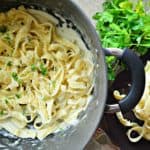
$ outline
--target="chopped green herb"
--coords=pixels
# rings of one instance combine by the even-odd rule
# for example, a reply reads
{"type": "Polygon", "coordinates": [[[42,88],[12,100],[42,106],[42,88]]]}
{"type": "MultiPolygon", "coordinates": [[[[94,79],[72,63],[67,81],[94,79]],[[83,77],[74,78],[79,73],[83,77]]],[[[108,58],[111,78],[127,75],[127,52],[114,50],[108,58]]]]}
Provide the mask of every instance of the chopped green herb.
{"type": "Polygon", "coordinates": [[[13,72],[12,74],[12,78],[16,81],[20,80],[19,79],[18,76],[16,72],[13,72]]]}
{"type": "Polygon", "coordinates": [[[0,115],[4,115],[4,111],[2,109],[0,112],[0,115]]]}
{"type": "Polygon", "coordinates": [[[14,95],[19,99],[20,97],[21,99],[21,95],[19,94],[14,95]]]}
{"type": "Polygon", "coordinates": [[[7,31],[7,27],[5,25],[1,25],[0,27],[0,31],[1,33],[5,33],[7,31]]]}
{"type": "Polygon", "coordinates": [[[8,61],[7,66],[12,66],[12,61],[8,61]]]}
{"type": "Polygon", "coordinates": [[[13,72],[12,74],[12,78],[20,84],[21,84],[22,81],[20,80],[16,72],[13,72]]]}
{"type": "Polygon", "coordinates": [[[5,98],[5,103],[8,104],[8,100],[6,99],[5,98]]]}
{"type": "Polygon", "coordinates": [[[46,75],[47,73],[47,71],[46,66],[45,68],[43,64],[41,64],[40,67],[40,73],[41,71],[42,75],[46,75]]]}
{"type": "MultiPolygon", "coordinates": [[[[96,28],[99,34],[100,40],[101,38],[102,46],[105,48],[129,48],[137,53],[141,56],[146,54],[149,50],[150,44],[150,14],[145,11],[143,0],[138,0],[137,2],[129,0],[106,0],[103,4],[103,11],[101,12],[97,12],[93,17],[96,21],[96,28]]],[[[108,65],[108,76],[109,80],[114,80],[116,75],[118,71],[115,71],[116,64],[118,60],[116,58],[112,58],[106,57],[106,61],[108,65]]],[[[124,67],[121,64],[119,69],[124,67]]]]}
{"type": "Polygon", "coordinates": [[[31,65],[31,70],[34,71],[37,69],[36,65],[34,64],[31,65]]]}
{"type": "Polygon", "coordinates": [[[7,32],[8,33],[4,34],[4,40],[8,42],[9,43],[11,43],[12,39],[12,38],[11,34],[7,32]]]}

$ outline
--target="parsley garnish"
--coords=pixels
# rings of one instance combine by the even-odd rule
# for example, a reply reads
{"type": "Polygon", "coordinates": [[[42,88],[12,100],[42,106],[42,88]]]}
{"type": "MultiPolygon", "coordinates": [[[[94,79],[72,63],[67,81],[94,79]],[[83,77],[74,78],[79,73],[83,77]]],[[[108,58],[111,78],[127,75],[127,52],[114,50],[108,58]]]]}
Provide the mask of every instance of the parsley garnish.
{"type": "Polygon", "coordinates": [[[0,115],[4,115],[4,111],[2,109],[0,112],[0,115]]]}
{"type": "Polygon", "coordinates": [[[37,69],[36,65],[34,64],[31,65],[31,70],[34,71],[37,69]]]}
{"type": "MultiPolygon", "coordinates": [[[[97,12],[93,17],[96,21],[96,28],[99,34],[100,40],[101,38],[102,46],[105,48],[110,48],[114,47],[119,48],[129,48],[137,53],[141,56],[146,54],[148,52],[150,45],[150,29],[149,25],[150,19],[150,14],[146,13],[146,11],[144,7],[144,4],[142,0],[138,0],[137,2],[128,0],[106,0],[103,4],[103,11],[101,12],[97,12]]],[[[109,80],[114,80],[117,73],[120,69],[123,69],[123,65],[120,65],[118,71],[115,71],[116,63],[117,65],[118,61],[116,58],[112,58],[106,57],[106,61],[108,65],[108,76],[109,80]]]]}
{"type": "Polygon", "coordinates": [[[47,68],[43,66],[45,65],[41,64],[40,67],[40,71],[42,75],[46,75],[47,73],[47,68]]]}
{"type": "Polygon", "coordinates": [[[20,80],[19,79],[18,76],[16,72],[13,72],[12,74],[12,78],[16,81],[20,80]]]}
{"type": "Polygon", "coordinates": [[[8,104],[8,100],[6,99],[5,98],[5,103],[8,104]]]}
{"type": "Polygon", "coordinates": [[[21,81],[18,76],[16,72],[13,72],[12,74],[12,78],[20,84],[21,84],[21,81]]]}
{"type": "Polygon", "coordinates": [[[21,99],[21,95],[19,94],[14,95],[19,99],[20,97],[21,99]]]}
{"type": "Polygon", "coordinates": [[[8,61],[7,66],[12,66],[12,61],[8,61]]]}

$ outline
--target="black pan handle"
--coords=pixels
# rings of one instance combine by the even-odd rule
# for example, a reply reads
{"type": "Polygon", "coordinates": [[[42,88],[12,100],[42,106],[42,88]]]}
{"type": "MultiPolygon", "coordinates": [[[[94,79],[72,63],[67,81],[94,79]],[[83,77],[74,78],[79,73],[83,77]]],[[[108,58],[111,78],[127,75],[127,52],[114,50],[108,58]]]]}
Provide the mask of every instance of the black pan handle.
{"type": "Polygon", "coordinates": [[[145,85],[145,77],[144,66],[142,62],[138,56],[135,53],[128,49],[123,50],[116,48],[109,48],[107,49],[103,49],[106,55],[110,55],[115,56],[120,59],[126,64],[128,68],[131,73],[131,81],[132,81],[131,85],[131,89],[128,95],[120,101],[119,102],[118,104],[108,105],[106,105],[106,113],[113,113],[119,111],[123,112],[124,113],[128,112],[134,108],[138,103],[143,94],[145,85]]]}

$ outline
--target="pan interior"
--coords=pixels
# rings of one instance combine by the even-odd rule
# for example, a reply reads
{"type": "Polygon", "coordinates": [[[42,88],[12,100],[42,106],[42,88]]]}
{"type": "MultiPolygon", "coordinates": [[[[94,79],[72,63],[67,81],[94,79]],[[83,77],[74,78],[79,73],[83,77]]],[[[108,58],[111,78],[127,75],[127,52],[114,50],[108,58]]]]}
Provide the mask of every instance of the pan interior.
{"type": "Polygon", "coordinates": [[[9,0],[7,1],[2,1],[0,11],[6,11],[12,8],[16,8],[21,5],[23,5],[28,8],[34,8],[40,10],[46,11],[59,21],[58,22],[57,26],[62,27],[64,24],[76,31],[84,43],[87,49],[91,50],[95,58],[95,80],[96,82],[93,95],[94,95],[93,99],[89,105],[88,109],[80,114],[79,117],[82,121],[75,127],[70,126],[67,131],[56,134],[58,135],[52,134],[47,138],[41,142],[37,140],[27,139],[21,139],[3,132],[2,130],[0,133],[0,147],[11,148],[16,147],[16,149],[23,149],[27,148],[30,149],[37,148],[49,149],[49,145],[51,145],[52,149],[68,149],[69,147],[73,149],[83,148],[83,147],[88,141],[95,129],[97,125],[102,114],[105,103],[106,97],[107,82],[106,81],[106,71],[103,54],[99,45],[99,40],[92,26],[87,19],[77,7],[71,2],[64,0],[60,3],[59,0],[55,0],[59,2],[54,2],[44,1],[45,3],[44,8],[40,3],[40,1],[31,1],[27,3],[27,1],[16,2],[16,1],[9,0]],[[64,10],[68,10],[68,6],[70,6],[68,12],[71,12],[66,14],[64,10]],[[72,148],[73,145],[78,145],[78,147],[72,148]],[[77,11],[77,15],[67,15],[69,14],[75,14],[77,11]],[[51,5],[53,5],[58,5],[55,7],[51,5]],[[66,5],[63,4],[66,3],[66,5]]]}

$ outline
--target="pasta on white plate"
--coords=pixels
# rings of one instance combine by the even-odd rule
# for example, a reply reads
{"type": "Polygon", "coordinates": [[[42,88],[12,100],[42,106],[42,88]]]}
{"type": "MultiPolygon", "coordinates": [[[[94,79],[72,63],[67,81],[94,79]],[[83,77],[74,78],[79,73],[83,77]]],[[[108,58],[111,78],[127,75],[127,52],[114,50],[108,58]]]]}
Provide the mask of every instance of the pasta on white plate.
{"type": "MultiPolygon", "coordinates": [[[[142,126],[135,122],[132,122],[124,118],[122,113],[120,112],[116,113],[117,117],[124,126],[130,127],[130,128],[127,133],[127,135],[130,141],[133,142],[137,142],[141,140],[143,138],[147,140],[150,140],[150,61],[147,61],[147,64],[145,68],[146,77],[146,81],[145,90],[143,95],[140,101],[137,106],[133,109],[133,111],[135,115],[138,119],[143,121],[145,123],[142,126]],[[138,133],[139,136],[135,137],[132,137],[132,133],[133,131],[138,133]]],[[[114,96],[117,100],[121,100],[125,95],[119,93],[121,92],[117,91],[118,90],[114,91],[114,96]]]]}
{"type": "Polygon", "coordinates": [[[49,15],[44,12],[32,9],[26,9],[22,6],[17,9],[14,8],[6,12],[1,12],[0,15],[0,128],[8,131],[14,135],[23,138],[37,138],[41,140],[50,134],[60,129],[62,124],[70,124],[73,120],[77,119],[78,114],[88,106],[88,98],[90,97],[93,86],[93,69],[94,67],[92,59],[92,55],[90,51],[82,49],[75,43],[66,39],[58,33],[56,25],[49,15]]]}

